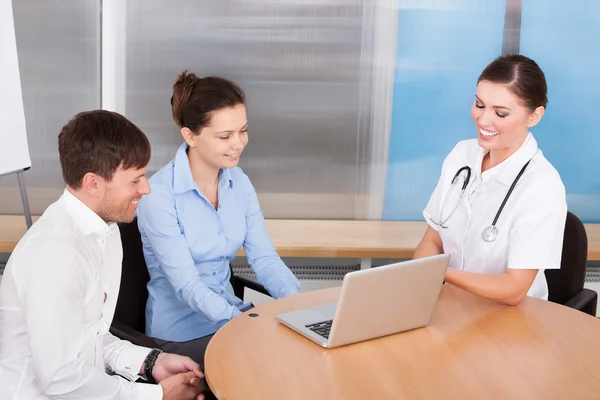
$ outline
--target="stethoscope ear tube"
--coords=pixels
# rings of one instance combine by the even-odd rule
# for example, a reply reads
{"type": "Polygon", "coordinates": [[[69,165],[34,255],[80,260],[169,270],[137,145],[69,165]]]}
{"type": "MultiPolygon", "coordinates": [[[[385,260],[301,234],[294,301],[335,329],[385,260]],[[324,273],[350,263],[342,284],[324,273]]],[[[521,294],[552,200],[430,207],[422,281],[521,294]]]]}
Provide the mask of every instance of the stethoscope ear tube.
{"type": "Polygon", "coordinates": [[[463,183],[462,189],[460,190],[465,191],[469,183],[471,175],[471,168],[468,166],[464,166],[457,171],[452,180],[451,184],[454,184],[459,175],[460,175],[462,171],[466,171],[467,173],[466,177],[463,183]]]}
{"type": "Polygon", "coordinates": [[[430,218],[431,222],[443,228],[448,228],[444,225],[450,218],[454,213],[458,207],[462,199],[469,182],[471,174],[471,170],[469,166],[464,166],[457,171],[453,178],[451,182],[451,186],[454,185],[457,179],[460,175],[462,171],[466,171],[467,174],[463,183],[459,198],[454,207],[451,211],[447,218],[444,219],[444,214],[443,212],[447,204],[450,195],[451,189],[447,192],[444,201],[440,210],[440,218],[439,223],[432,218],[430,218]]]}
{"type": "Polygon", "coordinates": [[[504,207],[512,192],[520,178],[531,161],[531,158],[522,168],[516,177],[512,184],[495,216],[491,226],[495,226],[498,219],[504,207]]]}

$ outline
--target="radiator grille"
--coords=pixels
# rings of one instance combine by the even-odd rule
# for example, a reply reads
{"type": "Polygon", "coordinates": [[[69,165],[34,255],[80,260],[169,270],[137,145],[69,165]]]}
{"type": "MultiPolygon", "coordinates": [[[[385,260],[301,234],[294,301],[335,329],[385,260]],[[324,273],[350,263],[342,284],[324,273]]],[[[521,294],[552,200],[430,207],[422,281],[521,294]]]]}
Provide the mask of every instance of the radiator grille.
{"type": "Polygon", "coordinates": [[[9,254],[7,253],[0,253],[0,276],[2,275],[6,266],[8,260],[9,254]]]}
{"type": "MultiPolygon", "coordinates": [[[[302,265],[286,264],[299,280],[342,280],[345,275],[349,272],[355,271],[360,269],[360,264],[344,265],[328,265],[322,264],[302,265]]],[[[232,262],[232,268],[235,274],[255,275],[247,263],[233,264],[232,262]]]]}
{"type": "Polygon", "coordinates": [[[600,266],[596,267],[591,267],[589,265],[586,271],[586,276],[585,281],[588,282],[600,282],[600,266]]]}

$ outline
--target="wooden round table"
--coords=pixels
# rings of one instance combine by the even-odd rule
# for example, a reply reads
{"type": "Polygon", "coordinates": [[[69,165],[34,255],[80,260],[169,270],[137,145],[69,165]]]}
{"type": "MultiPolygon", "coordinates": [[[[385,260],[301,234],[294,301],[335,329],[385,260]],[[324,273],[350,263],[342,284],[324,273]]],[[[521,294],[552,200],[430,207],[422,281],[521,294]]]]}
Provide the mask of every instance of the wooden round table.
{"type": "Polygon", "coordinates": [[[537,299],[527,298],[518,306],[505,306],[477,297],[455,287],[444,285],[432,321],[427,327],[334,349],[324,349],[276,321],[276,314],[337,301],[340,288],[314,291],[267,303],[235,318],[218,331],[207,348],[205,363],[207,381],[217,398],[230,400],[247,399],[305,400],[328,399],[600,399],[600,320],[573,309],[537,299]],[[249,317],[253,312],[259,317],[249,317]]]}

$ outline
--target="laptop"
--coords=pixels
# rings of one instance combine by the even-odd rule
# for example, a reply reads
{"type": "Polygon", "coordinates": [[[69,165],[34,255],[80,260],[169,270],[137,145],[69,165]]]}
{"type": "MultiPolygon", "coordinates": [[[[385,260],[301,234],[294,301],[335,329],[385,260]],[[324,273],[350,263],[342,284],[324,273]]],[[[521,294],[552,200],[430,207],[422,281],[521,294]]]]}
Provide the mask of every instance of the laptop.
{"type": "Polygon", "coordinates": [[[431,320],[444,279],[450,256],[446,254],[434,256],[351,272],[345,275],[342,285],[341,294],[337,303],[320,306],[277,315],[278,321],[316,343],[325,348],[332,348],[376,338],[426,326],[431,320]]]}

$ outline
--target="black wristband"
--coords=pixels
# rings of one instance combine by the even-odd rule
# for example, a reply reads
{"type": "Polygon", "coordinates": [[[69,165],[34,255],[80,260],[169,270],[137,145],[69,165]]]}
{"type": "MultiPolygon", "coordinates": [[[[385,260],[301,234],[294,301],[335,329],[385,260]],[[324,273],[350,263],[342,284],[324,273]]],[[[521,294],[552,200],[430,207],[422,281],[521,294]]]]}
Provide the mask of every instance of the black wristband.
{"type": "Polygon", "coordinates": [[[152,371],[156,361],[161,353],[162,353],[162,350],[158,349],[152,349],[147,356],[144,362],[144,373],[143,377],[147,380],[151,380],[153,379],[152,375],[152,371]]]}

